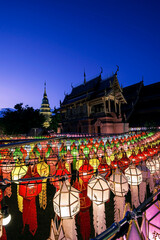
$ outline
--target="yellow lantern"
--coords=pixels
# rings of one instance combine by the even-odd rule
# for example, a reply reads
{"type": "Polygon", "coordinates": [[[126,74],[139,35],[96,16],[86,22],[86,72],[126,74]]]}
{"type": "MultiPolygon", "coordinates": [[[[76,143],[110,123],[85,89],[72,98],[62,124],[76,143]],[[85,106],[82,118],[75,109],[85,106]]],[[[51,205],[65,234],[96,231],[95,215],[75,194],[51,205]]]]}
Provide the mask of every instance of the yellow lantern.
{"type": "Polygon", "coordinates": [[[28,167],[23,164],[25,163],[20,164],[22,163],[18,164],[20,163],[16,164],[16,165],[12,172],[12,180],[14,180],[16,184],[17,183],[19,182],[17,180],[21,179],[27,172],[28,168],[28,167]]]}
{"type": "Polygon", "coordinates": [[[99,164],[100,163],[95,154],[94,154],[92,158],[89,160],[89,163],[93,168],[95,172],[97,168],[98,168],[99,164]]]}
{"type": "Polygon", "coordinates": [[[76,168],[78,172],[79,170],[79,169],[83,164],[85,160],[85,156],[82,152],[82,155],[81,153],[77,162],[76,160],[76,168]]]}
{"type": "MultiPolygon", "coordinates": [[[[15,167],[12,171],[12,180],[14,180],[16,184],[17,183],[19,182],[17,180],[21,179],[24,175],[25,176],[28,170],[28,167],[23,164],[25,163],[17,163],[15,167]]],[[[19,185],[17,185],[17,193],[18,207],[21,212],[23,211],[23,197],[19,195],[19,185]]]]}

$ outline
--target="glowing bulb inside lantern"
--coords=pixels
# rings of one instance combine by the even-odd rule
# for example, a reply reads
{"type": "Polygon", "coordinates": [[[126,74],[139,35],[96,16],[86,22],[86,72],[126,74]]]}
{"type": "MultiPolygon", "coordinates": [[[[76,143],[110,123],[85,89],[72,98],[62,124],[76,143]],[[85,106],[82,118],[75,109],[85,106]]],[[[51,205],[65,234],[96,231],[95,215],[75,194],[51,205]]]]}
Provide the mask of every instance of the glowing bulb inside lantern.
{"type": "Polygon", "coordinates": [[[11,221],[11,215],[9,213],[8,206],[4,206],[4,208],[3,206],[1,212],[2,210],[2,217],[3,217],[2,221],[2,225],[5,226],[11,221]]]}

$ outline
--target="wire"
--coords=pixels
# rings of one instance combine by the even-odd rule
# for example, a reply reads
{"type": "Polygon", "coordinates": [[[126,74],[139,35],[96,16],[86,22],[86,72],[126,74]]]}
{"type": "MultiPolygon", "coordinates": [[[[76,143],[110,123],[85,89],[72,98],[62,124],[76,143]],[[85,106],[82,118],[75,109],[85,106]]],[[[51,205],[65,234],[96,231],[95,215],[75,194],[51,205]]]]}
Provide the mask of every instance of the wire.
{"type": "MultiPolygon", "coordinates": [[[[74,173],[70,174],[66,174],[62,176],[59,176],[55,174],[55,175],[43,177],[29,178],[23,178],[15,180],[2,179],[4,180],[2,181],[0,181],[0,184],[9,186],[12,184],[10,183],[16,183],[16,185],[20,185],[33,184],[33,180],[35,183],[35,181],[46,180],[54,178],[58,178],[60,179],[49,181],[52,182],[58,182],[63,181],[66,177],[66,179],[70,179],[74,176],[78,177],[77,176],[77,173],[74,173]],[[31,181],[32,183],[28,182],[31,181]],[[18,182],[20,183],[17,183],[18,182]]],[[[93,175],[97,173],[97,171],[91,172],[92,171],[88,171],[91,173],[87,173],[85,176],[85,177],[88,176],[93,175]]],[[[40,184],[43,182],[36,182],[36,184],[40,184]]],[[[83,177],[83,175],[79,174],[79,177],[83,177]]],[[[45,181],[44,183],[46,183],[45,181]]],[[[1,185],[0,186],[1,188],[1,185]]]]}

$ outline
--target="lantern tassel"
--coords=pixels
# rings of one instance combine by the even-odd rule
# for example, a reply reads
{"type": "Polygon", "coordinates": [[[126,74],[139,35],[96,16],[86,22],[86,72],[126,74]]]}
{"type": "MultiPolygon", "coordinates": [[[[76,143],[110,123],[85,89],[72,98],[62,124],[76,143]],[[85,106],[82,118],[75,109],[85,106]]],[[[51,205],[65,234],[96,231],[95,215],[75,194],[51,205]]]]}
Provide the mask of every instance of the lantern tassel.
{"type": "Polygon", "coordinates": [[[132,207],[134,205],[136,209],[140,204],[139,201],[138,186],[131,185],[130,187],[131,191],[131,197],[132,207]]]}
{"type": "Polygon", "coordinates": [[[150,192],[153,192],[154,190],[154,184],[155,186],[153,176],[151,173],[150,176],[148,179],[150,192]]]}
{"type": "Polygon", "coordinates": [[[114,221],[117,222],[119,222],[122,218],[123,220],[123,216],[125,205],[125,197],[115,196],[114,199],[114,221]]]}
{"type": "Polygon", "coordinates": [[[105,204],[103,203],[99,205],[97,205],[97,204],[93,202],[93,209],[94,223],[95,235],[99,235],[101,233],[106,230],[105,212],[105,204]]]}
{"type": "Polygon", "coordinates": [[[46,185],[47,179],[44,179],[42,182],[42,190],[39,195],[39,203],[41,209],[42,207],[44,211],[45,210],[47,205],[47,196],[46,192],[47,190],[46,185]]]}
{"type": "MultiPolygon", "coordinates": [[[[5,196],[8,196],[10,198],[12,194],[12,190],[10,185],[9,188],[8,186],[5,190],[5,194],[4,192],[5,196]]],[[[11,180],[11,174],[9,173],[4,173],[3,171],[3,179],[6,179],[11,180]]]]}
{"type": "Polygon", "coordinates": [[[19,185],[17,185],[17,195],[18,207],[20,212],[23,212],[23,197],[19,195],[19,185]]]}
{"type": "Polygon", "coordinates": [[[23,199],[23,207],[24,205],[23,212],[23,231],[26,224],[30,225],[29,226],[29,229],[32,235],[34,236],[36,232],[37,228],[37,214],[35,198],[34,196],[31,200],[25,199],[23,199]]]}
{"type": "Polygon", "coordinates": [[[146,184],[147,186],[146,182],[142,181],[144,182],[140,183],[139,188],[139,198],[141,203],[144,202],[146,194],[146,184]]]}
{"type": "Polygon", "coordinates": [[[82,239],[85,240],[89,239],[90,237],[91,231],[90,216],[89,210],[85,211],[80,211],[78,215],[78,219],[77,223],[80,227],[80,232],[82,236],[82,239]]]}
{"type": "Polygon", "coordinates": [[[63,219],[62,221],[62,225],[64,230],[65,236],[66,239],[71,240],[78,240],[77,235],[75,220],[75,218],[70,218],[72,219],[63,219]]]}

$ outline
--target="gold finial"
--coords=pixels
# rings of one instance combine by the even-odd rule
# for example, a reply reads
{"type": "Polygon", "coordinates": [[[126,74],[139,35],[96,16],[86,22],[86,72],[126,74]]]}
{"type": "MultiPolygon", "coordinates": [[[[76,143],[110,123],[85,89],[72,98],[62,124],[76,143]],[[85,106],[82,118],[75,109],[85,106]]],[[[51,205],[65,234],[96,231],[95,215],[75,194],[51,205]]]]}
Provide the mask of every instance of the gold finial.
{"type": "Polygon", "coordinates": [[[118,71],[119,71],[119,67],[120,66],[116,65],[117,69],[115,73],[116,76],[118,71]]]}

